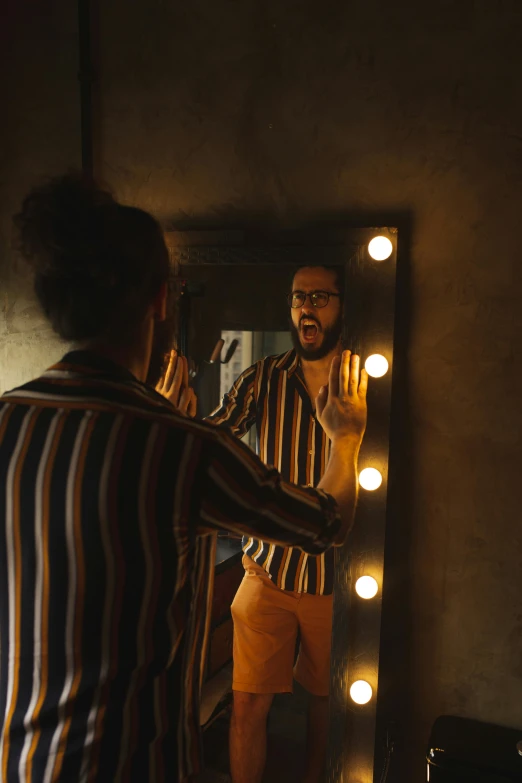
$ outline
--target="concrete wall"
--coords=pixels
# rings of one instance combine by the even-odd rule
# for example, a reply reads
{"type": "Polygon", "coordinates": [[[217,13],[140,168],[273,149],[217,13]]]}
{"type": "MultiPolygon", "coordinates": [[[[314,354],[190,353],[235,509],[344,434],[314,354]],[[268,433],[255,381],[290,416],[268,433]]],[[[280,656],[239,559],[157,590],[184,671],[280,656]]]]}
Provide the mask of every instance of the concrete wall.
{"type": "Polygon", "coordinates": [[[63,0],[45,4],[6,0],[0,12],[0,71],[2,82],[2,118],[0,124],[0,393],[34,376],[60,356],[65,348],[53,336],[36,305],[26,270],[15,252],[11,219],[29,188],[41,178],[80,164],[79,105],[77,82],[78,63],[76,17],[74,5],[63,0]]]}
{"type": "MultiPolygon", "coordinates": [[[[411,773],[395,769],[394,780],[422,781],[423,751],[431,722],[439,713],[450,712],[508,725],[522,725],[522,622],[520,492],[522,370],[520,340],[522,326],[519,213],[522,203],[522,104],[516,95],[522,78],[522,7],[518,0],[440,0],[435,4],[410,0],[324,0],[319,4],[306,0],[194,0],[190,3],[112,0],[101,5],[99,171],[123,199],[151,210],[168,225],[205,226],[236,225],[265,219],[291,225],[389,218],[408,228],[408,247],[403,252],[411,287],[407,372],[408,406],[396,452],[401,467],[396,528],[389,530],[391,580],[403,585],[386,609],[404,617],[403,660],[409,660],[403,701],[386,705],[400,717],[400,740],[414,761],[411,773]]],[[[67,3],[51,17],[16,18],[9,123],[13,133],[3,154],[2,257],[1,385],[5,388],[38,370],[55,347],[26,297],[24,282],[14,271],[7,216],[37,175],[77,163],[79,151],[74,17],[67,3]]]]}

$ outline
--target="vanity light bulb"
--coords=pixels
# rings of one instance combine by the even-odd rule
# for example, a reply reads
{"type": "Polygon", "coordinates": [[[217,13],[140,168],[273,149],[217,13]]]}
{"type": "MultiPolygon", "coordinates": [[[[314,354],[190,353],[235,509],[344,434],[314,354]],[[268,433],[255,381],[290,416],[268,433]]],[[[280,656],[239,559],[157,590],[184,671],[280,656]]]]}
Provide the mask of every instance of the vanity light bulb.
{"type": "Polygon", "coordinates": [[[350,688],[350,695],[353,701],[358,704],[366,704],[371,700],[373,693],[371,685],[367,682],[363,680],[355,681],[350,688]]]}
{"type": "Polygon", "coordinates": [[[365,599],[369,599],[374,598],[378,591],[378,583],[373,577],[369,576],[361,576],[357,581],[355,585],[356,592],[361,598],[365,599]]]}
{"type": "Polygon", "coordinates": [[[385,357],[379,354],[373,354],[366,359],[365,368],[369,375],[375,378],[379,378],[385,375],[389,368],[389,364],[385,357]]]}
{"type": "Polygon", "coordinates": [[[359,475],[359,483],[364,490],[373,491],[377,489],[381,486],[383,478],[381,473],[376,468],[364,468],[359,475]]]}
{"type": "Polygon", "coordinates": [[[383,261],[389,258],[393,250],[392,242],[386,237],[382,236],[377,236],[371,240],[368,246],[368,250],[371,258],[377,261],[383,261]]]}

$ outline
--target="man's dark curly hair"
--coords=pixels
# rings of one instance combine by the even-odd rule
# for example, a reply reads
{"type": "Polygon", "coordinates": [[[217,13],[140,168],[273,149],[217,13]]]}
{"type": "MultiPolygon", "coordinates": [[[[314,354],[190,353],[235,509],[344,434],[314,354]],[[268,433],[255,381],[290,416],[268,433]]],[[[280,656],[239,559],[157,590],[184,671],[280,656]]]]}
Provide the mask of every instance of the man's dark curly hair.
{"type": "Polygon", "coordinates": [[[19,249],[33,270],[35,291],[43,309],[54,330],[66,341],[85,341],[123,334],[141,322],[151,301],[169,277],[169,258],[160,226],[152,216],[137,208],[119,204],[109,192],[76,174],[69,174],[53,179],[34,189],[24,199],[21,210],[14,219],[19,236],[19,249]]]}
{"type": "Polygon", "coordinates": [[[334,276],[334,283],[340,295],[341,308],[343,304],[345,292],[345,269],[343,265],[334,265],[326,263],[322,263],[322,259],[318,259],[317,263],[307,263],[293,269],[288,282],[288,292],[291,291],[293,281],[296,273],[302,269],[309,268],[321,268],[331,272],[334,276]]]}

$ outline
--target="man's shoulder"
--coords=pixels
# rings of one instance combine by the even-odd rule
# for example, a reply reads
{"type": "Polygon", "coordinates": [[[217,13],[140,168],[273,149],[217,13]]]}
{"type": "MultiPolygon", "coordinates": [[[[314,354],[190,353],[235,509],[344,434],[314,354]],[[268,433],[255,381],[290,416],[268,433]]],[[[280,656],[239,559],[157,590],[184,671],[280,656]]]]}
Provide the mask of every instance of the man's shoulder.
{"type": "Polygon", "coordinates": [[[280,354],[266,356],[259,361],[268,369],[275,370],[290,370],[296,366],[297,362],[297,357],[295,349],[292,349],[280,354]]]}
{"type": "Polygon", "coordinates": [[[111,389],[106,386],[101,394],[96,388],[68,389],[66,395],[61,389],[57,391],[51,387],[31,382],[0,397],[0,411],[5,407],[20,408],[35,410],[45,408],[69,414],[73,413],[118,421],[123,429],[131,428],[135,425],[160,431],[167,439],[188,437],[194,440],[202,440],[208,443],[218,440],[221,436],[215,426],[202,420],[197,420],[184,416],[168,401],[153,390],[140,384],[123,390],[119,385],[111,389]]]}
{"type": "Polygon", "coordinates": [[[243,371],[239,379],[244,383],[251,382],[258,373],[271,375],[275,371],[291,370],[297,363],[296,351],[292,349],[280,354],[268,355],[257,360],[243,371]]]}
{"type": "Polygon", "coordinates": [[[158,426],[165,432],[185,432],[212,438],[212,428],[207,432],[208,425],[189,419],[177,411],[172,404],[153,389],[139,382],[89,378],[82,378],[66,372],[48,371],[41,376],[0,396],[0,408],[47,409],[73,414],[113,418],[130,426],[135,422],[141,421],[145,426],[158,426]]]}

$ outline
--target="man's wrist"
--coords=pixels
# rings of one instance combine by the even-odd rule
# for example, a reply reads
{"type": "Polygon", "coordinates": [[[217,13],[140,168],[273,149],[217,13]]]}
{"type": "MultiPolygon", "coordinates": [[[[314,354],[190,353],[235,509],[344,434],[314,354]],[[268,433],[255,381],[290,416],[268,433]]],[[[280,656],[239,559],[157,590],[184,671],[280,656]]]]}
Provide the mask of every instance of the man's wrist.
{"type": "Polygon", "coordinates": [[[362,439],[359,434],[349,433],[350,434],[340,435],[331,439],[332,447],[341,452],[351,452],[358,453],[361,445],[362,439]]]}

